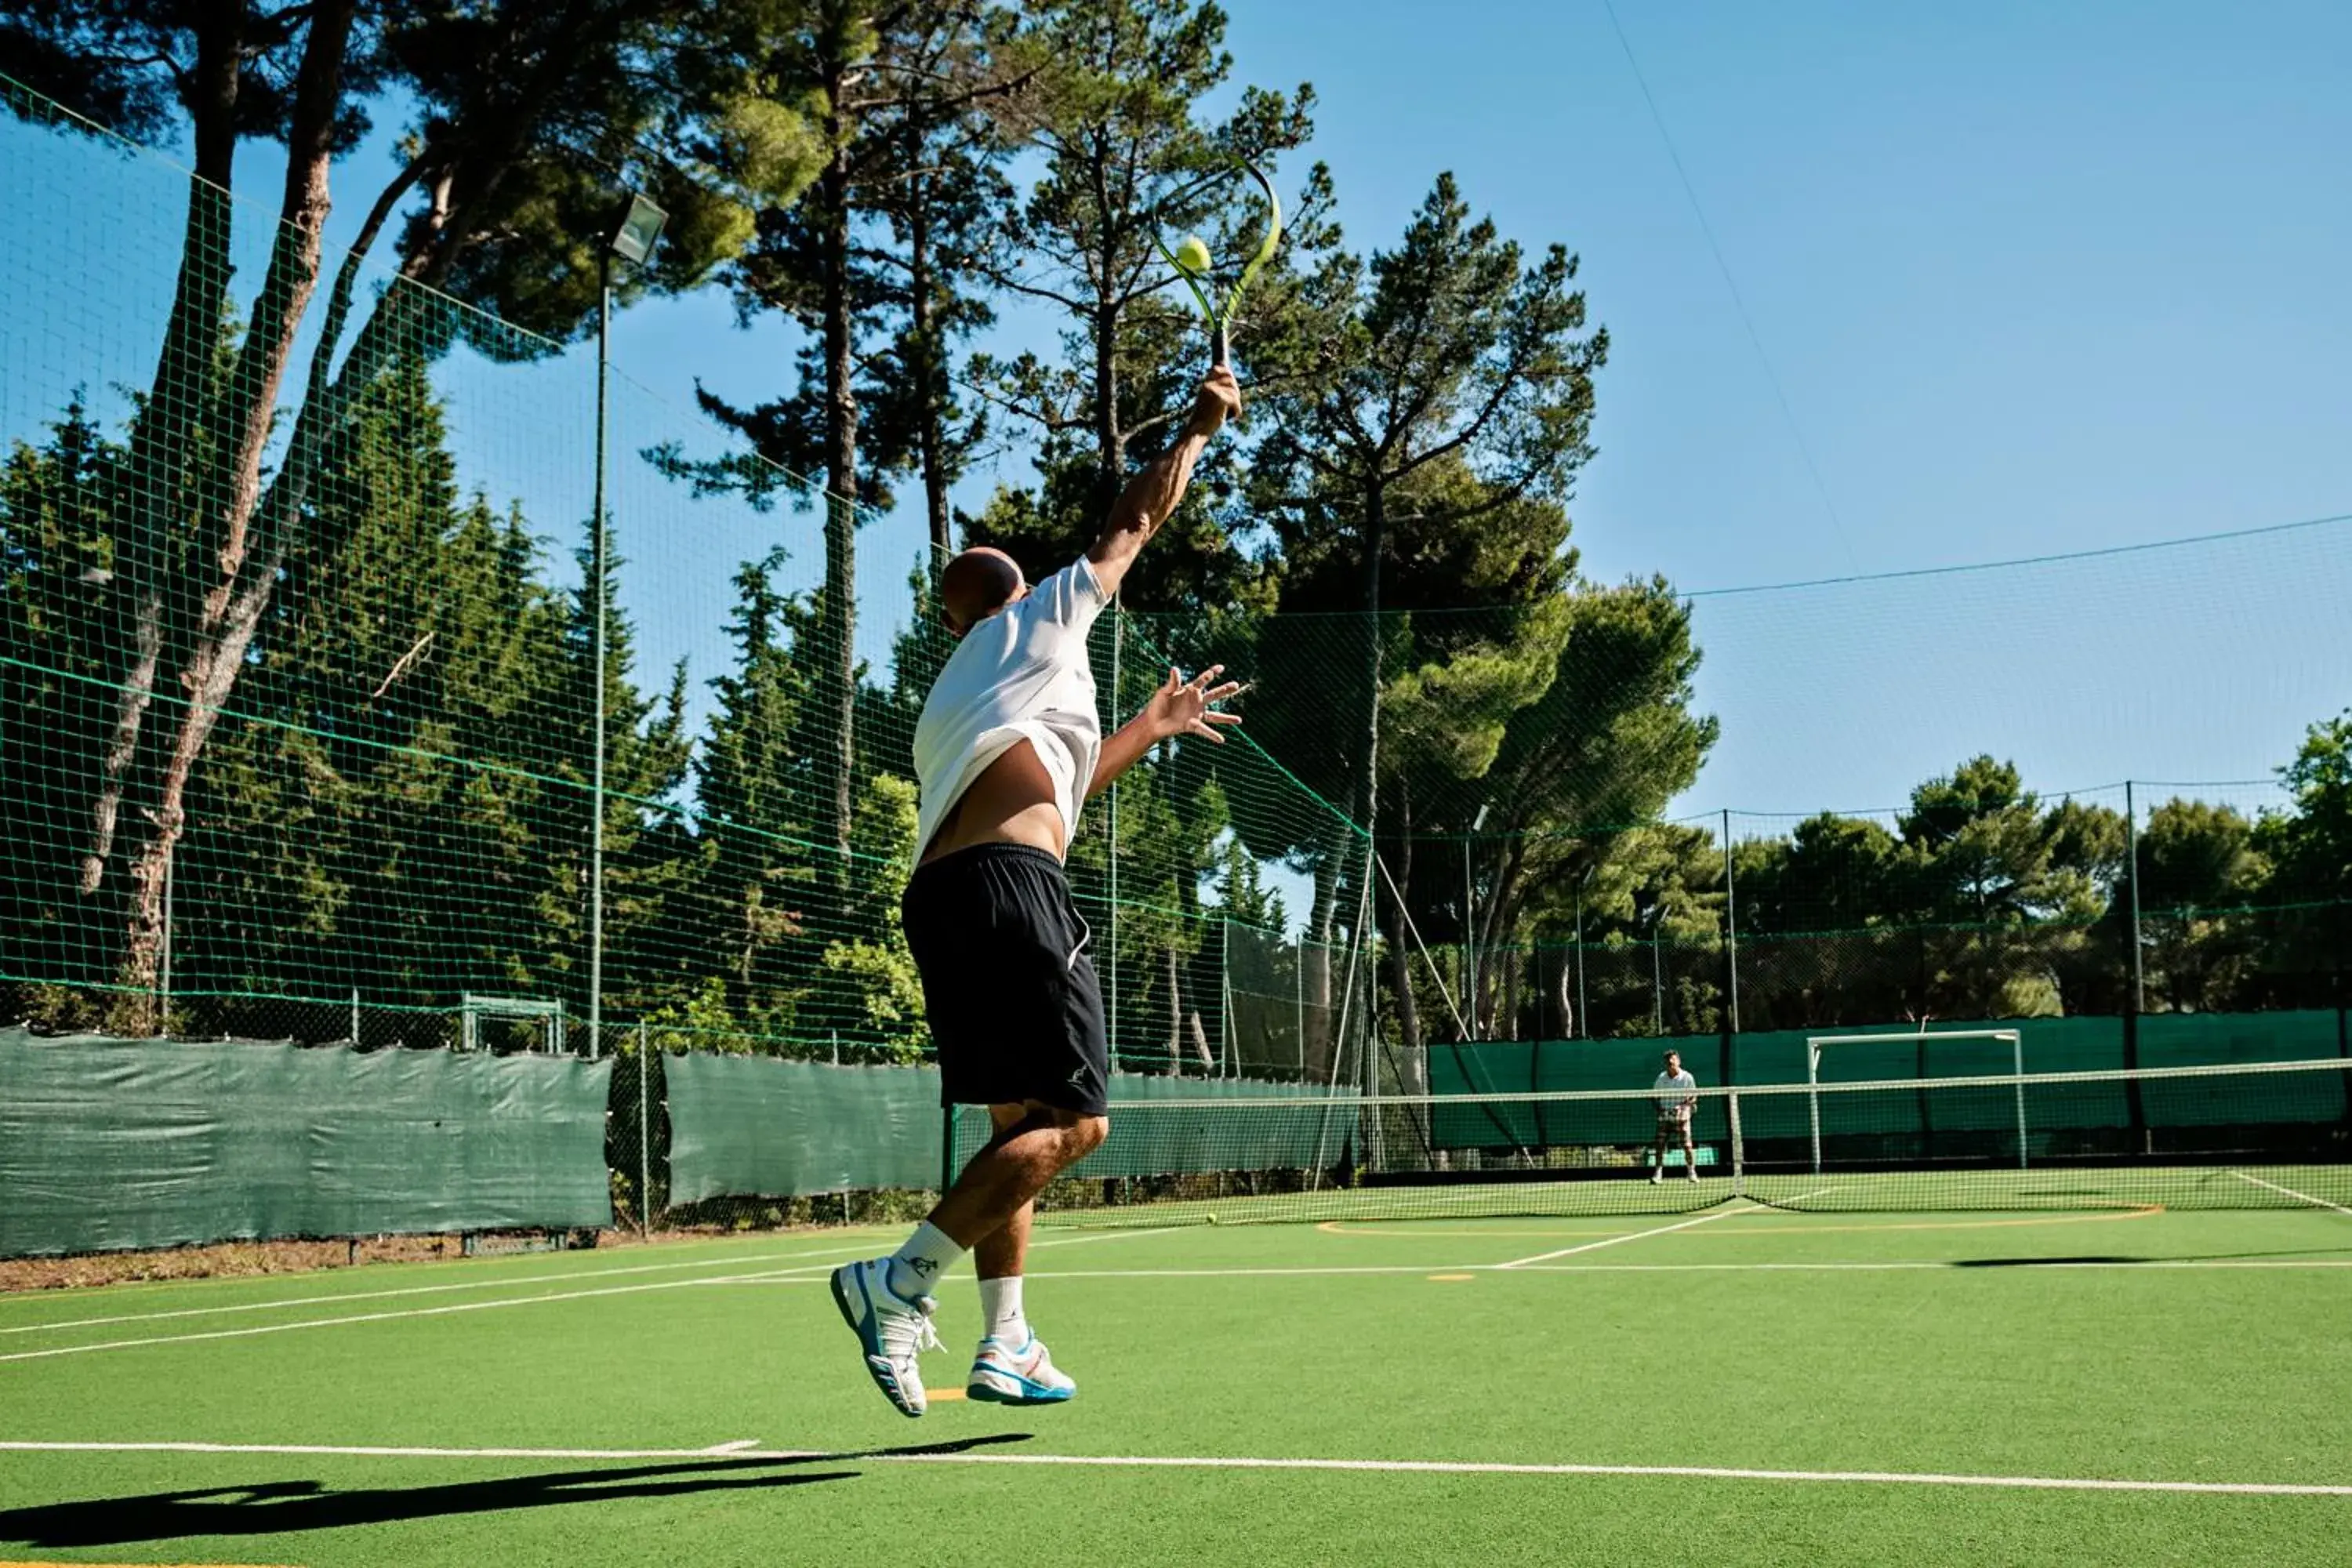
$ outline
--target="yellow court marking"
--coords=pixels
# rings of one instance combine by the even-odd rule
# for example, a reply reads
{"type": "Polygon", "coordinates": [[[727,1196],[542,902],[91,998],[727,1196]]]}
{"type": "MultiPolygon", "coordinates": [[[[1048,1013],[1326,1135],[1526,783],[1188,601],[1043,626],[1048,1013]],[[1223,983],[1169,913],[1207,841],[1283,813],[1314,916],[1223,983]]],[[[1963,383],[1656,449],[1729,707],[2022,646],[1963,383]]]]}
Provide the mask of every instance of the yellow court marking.
{"type": "MultiPolygon", "coordinates": [[[[958,1386],[950,1386],[927,1391],[927,1400],[931,1403],[965,1401],[968,1396],[965,1388],[958,1386]]],[[[0,1564],[0,1568],[6,1568],[5,1564],[0,1564]]]]}
{"type": "Polygon", "coordinates": [[[1436,1273],[1427,1276],[1428,1280],[1443,1282],[1467,1282],[1475,1279],[1475,1275],[1467,1273],[1436,1273]]]}

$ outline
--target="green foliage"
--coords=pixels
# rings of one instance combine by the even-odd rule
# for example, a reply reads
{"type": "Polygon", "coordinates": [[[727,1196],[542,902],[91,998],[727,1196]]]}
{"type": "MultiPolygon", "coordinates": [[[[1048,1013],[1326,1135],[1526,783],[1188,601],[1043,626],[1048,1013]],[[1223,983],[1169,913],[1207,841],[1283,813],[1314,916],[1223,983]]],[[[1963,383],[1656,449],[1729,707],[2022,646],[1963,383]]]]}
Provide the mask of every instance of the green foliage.
{"type": "MultiPolygon", "coordinates": [[[[1033,439],[1039,486],[1000,500],[966,525],[970,540],[1008,549],[1034,576],[1058,568],[1094,540],[1111,499],[1133,466],[1154,456],[1189,405],[1206,363],[1200,321],[1158,249],[1158,237],[1209,233],[1217,254],[1233,254],[1234,233],[1263,223],[1263,203],[1232,166],[1242,156],[1269,170],[1311,135],[1312,87],[1286,93],[1246,85],[1220,119],[1208,116],[1206,100],[1228,92],[1234,62],[1223,47],[1226,17],[1215,5],[1185,0],[1039,0],[1023,45],[1042,66],[1019,124],[1042,156],[1042,172],[1013,213],[990,272],[1003,289],[1045,307],[1063,322],[1061,354],[978,359],[972,371],[1033,439]]],[[[1223,444],[1204,463],[1203,480],[1129,574],[1124,594],[1133,605],[1202,608],[1242,600],[1257,573],[1211,503],[1232,454],[1223,444]]],[[[1329,193],[1318,171],[1296,205],[1288,242],[1293,255],[1322,245],[1329,193]]],[[[1256,319],[1283,296],[1277,279],[1255,285],[1244,315],[1256,319]]],[[[1239,353],[1247,362],[1258,337],[1245,321],[1239,353]]]]}
{"type": "Polygon", "coordinates": [[[2260,831],[2260,845],[2276,865],[2279,880],[2303,897],[2352,898],[2352,710],[2338,718],[2312,725],[2295,758],[2280,773],[2294,795],[2295,811],[2264,820],[2260,831]]]}

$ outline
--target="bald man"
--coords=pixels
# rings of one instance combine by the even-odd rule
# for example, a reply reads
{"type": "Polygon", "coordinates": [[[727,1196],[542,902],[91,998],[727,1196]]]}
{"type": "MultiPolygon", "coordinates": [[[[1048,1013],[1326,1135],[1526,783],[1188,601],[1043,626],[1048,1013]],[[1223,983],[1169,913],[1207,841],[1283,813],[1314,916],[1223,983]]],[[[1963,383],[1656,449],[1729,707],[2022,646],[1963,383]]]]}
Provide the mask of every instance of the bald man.
{"type": "Polygon", "coordinates": [[[946,1104],[985,1105],[995,1131],[940,1202],[896,1254],[844,1267],[831,1276],[835,1302],[860,1341],[867,1371],[884,1394],[908,1417],[926,1411],[919,1352],[937,1346],[932,1290],[948,1268],[971,1250],[980,1279],[983,1334],[965,1386],[970,1399],[1015,1405],[1058,1404],[1076,1392],[1026,1323],[1021,1287],[1034,1199],[1056,1175],[1097,1147],[1108,1132],[1108,1040],[1088,929],[1071,899],[1063,864],[1083,805],[1161,741],[1188,734],[1213,741],[1235,717],[1214,710],[1238,688],[1216,683],[1217,667],[1188,681],[1175,669],[1141,713],[1104,742],[1087,654],[1087,634],[1142,548],[1181,502],[1200,454],[1241,402],[1231,371],[1220,365],[1202,384],[1178,440],[1129,482],[1087,554],[1032,588],[1009,555],[974,548],[951,560],[940,577],[941,613],[960,644],[937,678],[918,723],[913,754],[919,781],[919,863],[904,896],[901,919],[923,983],[946,1104]]]}

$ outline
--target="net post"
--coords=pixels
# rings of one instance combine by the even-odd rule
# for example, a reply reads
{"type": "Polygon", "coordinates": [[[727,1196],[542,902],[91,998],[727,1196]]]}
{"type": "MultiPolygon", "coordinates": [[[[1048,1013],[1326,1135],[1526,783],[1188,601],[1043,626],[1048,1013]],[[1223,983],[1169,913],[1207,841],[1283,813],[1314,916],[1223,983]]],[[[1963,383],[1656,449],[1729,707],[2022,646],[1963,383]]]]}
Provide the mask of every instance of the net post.
{"type": "Polygon", "coordinates": [[[2019,1141],[2018,1163],[2021,1172],[2028,1168],[2029,1159],[2027,1147],[2028,1121],[2022,1052],[2022,1030],[2010,1032],[2013,1054],[2017,1127],[2019,1141]]]}
{"type": "Polygon", "coordinates": [[[1816,1175],[1821,1173],[1822,1162],[1818,1071],[1821,1054],[1820,1037],[1809,1037],[1807,1041],[1808,1068],[1808,1091],[1811,1173],[1816,1175]]]}
{"type": "Polygon", "coordinates": [[[1744,1139],[1741,1121],[1739,1095],[1735,1088],[1727,1092],[1733,1195],[1738,1197],[1746,1197],[1744,1176],[1744,1139]]]}

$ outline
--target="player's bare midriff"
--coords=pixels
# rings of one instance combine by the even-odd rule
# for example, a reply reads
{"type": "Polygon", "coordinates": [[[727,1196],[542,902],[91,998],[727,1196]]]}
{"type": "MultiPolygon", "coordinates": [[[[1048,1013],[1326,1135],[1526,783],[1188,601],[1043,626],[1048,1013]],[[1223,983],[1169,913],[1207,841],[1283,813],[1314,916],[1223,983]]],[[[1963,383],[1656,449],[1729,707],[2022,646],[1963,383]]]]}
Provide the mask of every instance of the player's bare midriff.
{"type": "Polygon", "coordinates": [[[1063,824],[1053,781],[1031,742],[1024,739],[991,763],[963,794],[934,836],[921,860],[925,864],[962,849],[991,843],[1013,844],[1042,850],[1059,858],[1064,855],[1063,824]]]}

